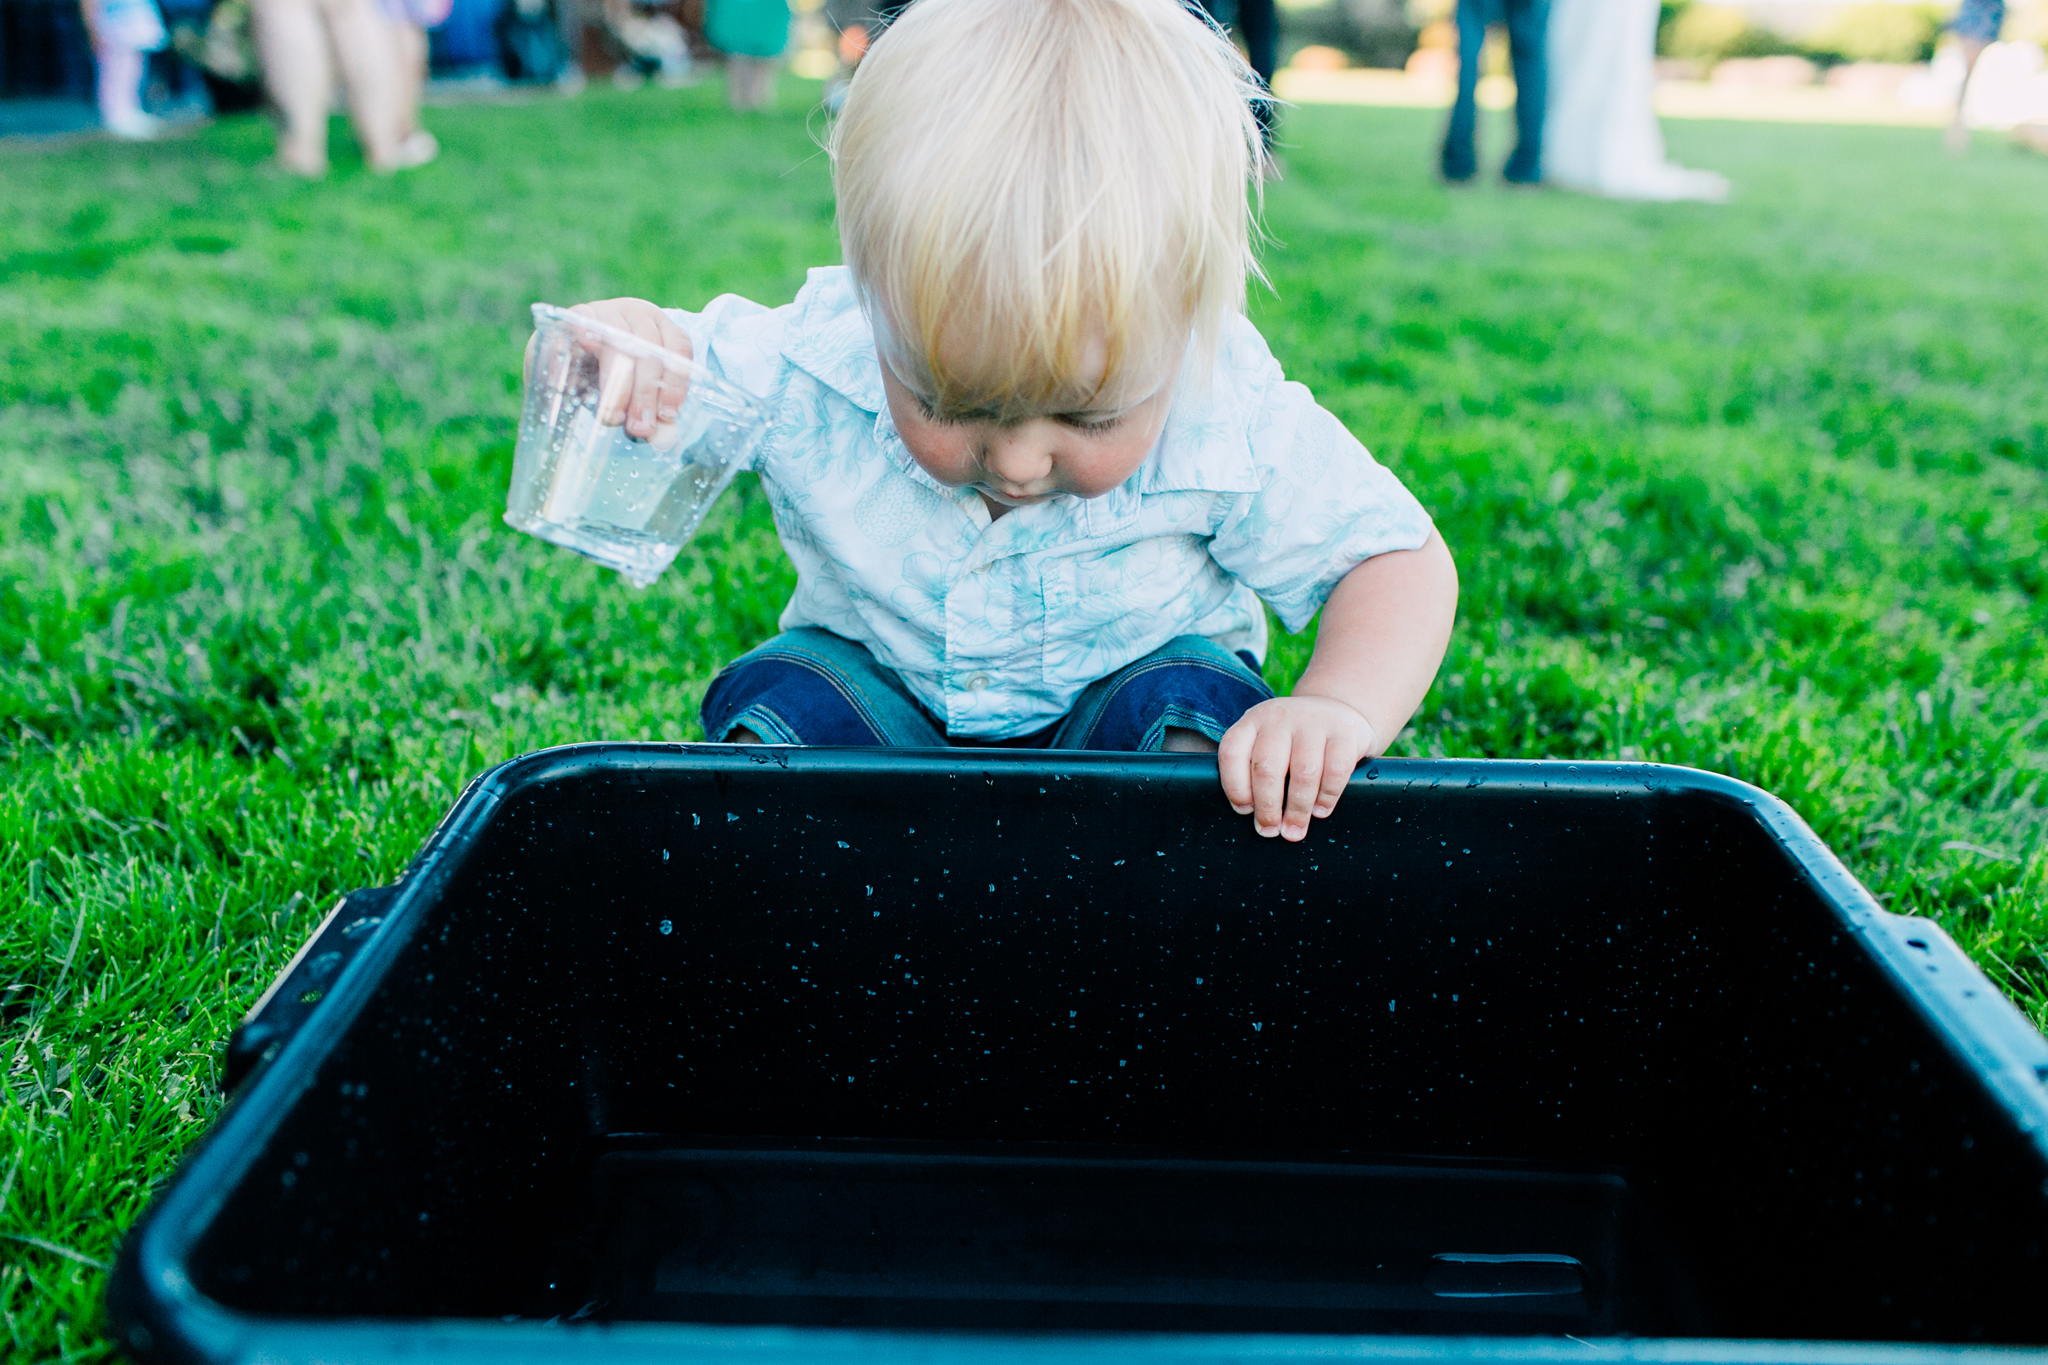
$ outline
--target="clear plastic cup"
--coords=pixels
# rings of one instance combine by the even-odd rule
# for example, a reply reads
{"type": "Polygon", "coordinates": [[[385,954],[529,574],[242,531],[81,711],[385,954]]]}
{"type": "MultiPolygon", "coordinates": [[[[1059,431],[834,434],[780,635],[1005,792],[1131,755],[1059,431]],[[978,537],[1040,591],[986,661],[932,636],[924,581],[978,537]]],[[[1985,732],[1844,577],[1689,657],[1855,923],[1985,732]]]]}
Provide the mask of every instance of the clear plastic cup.
{"type": "Polygon", "coordinates": [[[762,401],[716,378],[702,364],[619,329],[544,303],[533,305],[536,339],[527,368],[525,397],[504,521],[518,530],[576,551],[620,572],[633,586],[646,588],[667,568],[737,472],[748,465],[766,424],[762,401]],[[657,381],[683,397],[674,421],[661,424],[648,440],[628,435],[623,424],[636,379],[657,381]]]}

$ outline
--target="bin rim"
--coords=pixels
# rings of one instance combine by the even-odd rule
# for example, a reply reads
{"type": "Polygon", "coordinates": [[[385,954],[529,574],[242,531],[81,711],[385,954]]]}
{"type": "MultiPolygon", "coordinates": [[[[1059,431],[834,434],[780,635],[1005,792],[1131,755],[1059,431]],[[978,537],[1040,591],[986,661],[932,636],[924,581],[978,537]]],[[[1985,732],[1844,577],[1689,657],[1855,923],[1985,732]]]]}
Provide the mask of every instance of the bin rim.
{"type": "MultiPolygon", "coordinates": [[[[457,876],[491,814],[530,786],[597,773],[730,770],[741,764],[822,774],[889,770],[956,778],[964,768],[1214,779],[1214,756],[990,749],[888,749],[593,740],[541,749],[503,761],[471,780],[391,887],[381,921],[295,1035],[235,1093],[125,1239],[108,1286],[108,1310],[117,1339],[137,1354],[178,1362],[434,1359],[483,1361],[690,1358],[722,1365],[874,1365],[913,1358],[928,1365],[1021,1365],[1025,1361],[1172,1363],[1317,1360],[1539,1362],[1551,1359],[1809,1365],[2021,1358],[2048,1361],[2048,1349],[1989,1345],[1683,1338],[1563,1339],[1523,1337],[1281,1336],[1158,1333],[1003,1334],[632,1323],[574,1326],[495,1321],[298,1319],[239,1312],[204,1295],[185,1273],[186,1258],[357,1015],[411,935],[414,907],[457,876]]],[[[1380,759],[1360,765],[1346,794],[1446,787],[1588,795],[1701,794],[1756,820],[1847,932],[1861,941],[1968,1073],[1979,1079],[2048,1163],[2048,1042],[1934,921],[1887,912],[1788,803],[1738,778],[1676,765],[1611,760],[1380,759]]]]}

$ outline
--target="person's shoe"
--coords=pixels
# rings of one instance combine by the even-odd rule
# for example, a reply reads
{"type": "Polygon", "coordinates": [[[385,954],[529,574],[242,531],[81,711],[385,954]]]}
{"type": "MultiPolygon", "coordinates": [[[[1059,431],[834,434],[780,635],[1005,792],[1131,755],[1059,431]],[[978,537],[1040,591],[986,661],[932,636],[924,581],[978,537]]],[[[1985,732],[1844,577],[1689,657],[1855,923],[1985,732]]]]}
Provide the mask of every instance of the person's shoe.
{"type": "Polygon", "coordinates": [[[1944,144],[1947,151],[1953,155],[1961,155],[1968,152],[1971,142],[1971,132],[1962,122],[1951,123],[1945,134],[1944,144]]]}
{"type": "Polygon", "coordinates": [[[372,169],[382,175],[426,165],[436,159],[440,150],[438,142],[431,133],[417,129],[402,141],[389,161],[381,164],[373,163],[372,169]]]}
{"type": "Polygon", "coordinates": [[[1537,157],[1524,155],[1519,147],[1515,154],[1511,155],[1503,167],[1502,178],[1508,185],[1523,188],[1535,187],[1541,184],[1541,172],[1537,157]]]}
{"type": "Polygon", "coordinates": [[[400,144],[393,169],[408,169],[428,164],[438,157],[440,150],[439,142],[431,133],[418,128],[400,144]]]}
{"type": "Polygon", "coordinates": [[[316,181],[324,178],[330,169],[324,157],[316,159],[303,159],[292,156],[281,149],[268,165],[276,171],[309,181],[316,181]]]}
{"type": "Polygon", "coordinates": [[[2016,126],[2011,130],[2010,137],[2015,148],[2048,155],[2048,123],[2029,123],[2016,126]]]}
{"type": "Polygon", "coordinates": [[[109,116],[104,121],[104,128],[109,135],[117,139],[127,141],[150,141],[162,136],[166,128],[165,121],[138,109],[109,116]]]}

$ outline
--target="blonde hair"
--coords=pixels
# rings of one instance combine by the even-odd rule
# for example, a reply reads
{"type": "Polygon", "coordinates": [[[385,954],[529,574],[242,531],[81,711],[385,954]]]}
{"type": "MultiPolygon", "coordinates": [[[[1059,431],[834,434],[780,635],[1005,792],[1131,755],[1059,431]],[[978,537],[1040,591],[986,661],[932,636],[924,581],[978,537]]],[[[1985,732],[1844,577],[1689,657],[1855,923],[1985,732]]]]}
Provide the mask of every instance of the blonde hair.
{"type": "Polygon", "coordinates": [[[1175,0],[916,0],[866,53],[830,138],[843,249],[887,362],[901,380],[942,412],[978,411],[1002,418],[1050,409],[1126,406],[1172,377],[1190,343],[1210,355],[1226,317],[1244,307],[1247,276],[1257,275],[1255,190],[1265,155],[1254,102],[1269,98],[1222,31],[1175,0]]]}

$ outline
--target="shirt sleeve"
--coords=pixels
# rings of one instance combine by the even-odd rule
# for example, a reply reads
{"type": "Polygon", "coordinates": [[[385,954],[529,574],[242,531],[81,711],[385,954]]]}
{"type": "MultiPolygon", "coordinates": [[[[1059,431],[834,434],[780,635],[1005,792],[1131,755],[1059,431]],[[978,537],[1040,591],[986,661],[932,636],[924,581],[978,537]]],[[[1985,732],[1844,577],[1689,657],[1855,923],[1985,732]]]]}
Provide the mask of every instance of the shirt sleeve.
{"type": "MultiPolygon", "coordinates": [[[[788,364],[780,348],[786,309],[771,309],[733,294],[713,298],[700,313],[675,308],[663,311],[689,334],[694,357],[720,380],[750,395],[760,406],[764,417],[774,411],[787,379],[788,364]]],[[[758,449],[752,466],[761,464],[758,449]]]]}
{"type": "Polygon", "coordinates": [[[1289,633],[1304,630],[1339,581],[1356,565],[1379,554],[1422,547],[1434,525],[1414,495],[1300,384],[1282,379],[1277,362],[1267,357],[1258,391],[1246,394],[1251,448],[1259,491],[1237,495],[1223,508],[1209,547],[1212,558],[1271,605],[1289,633]]]}

